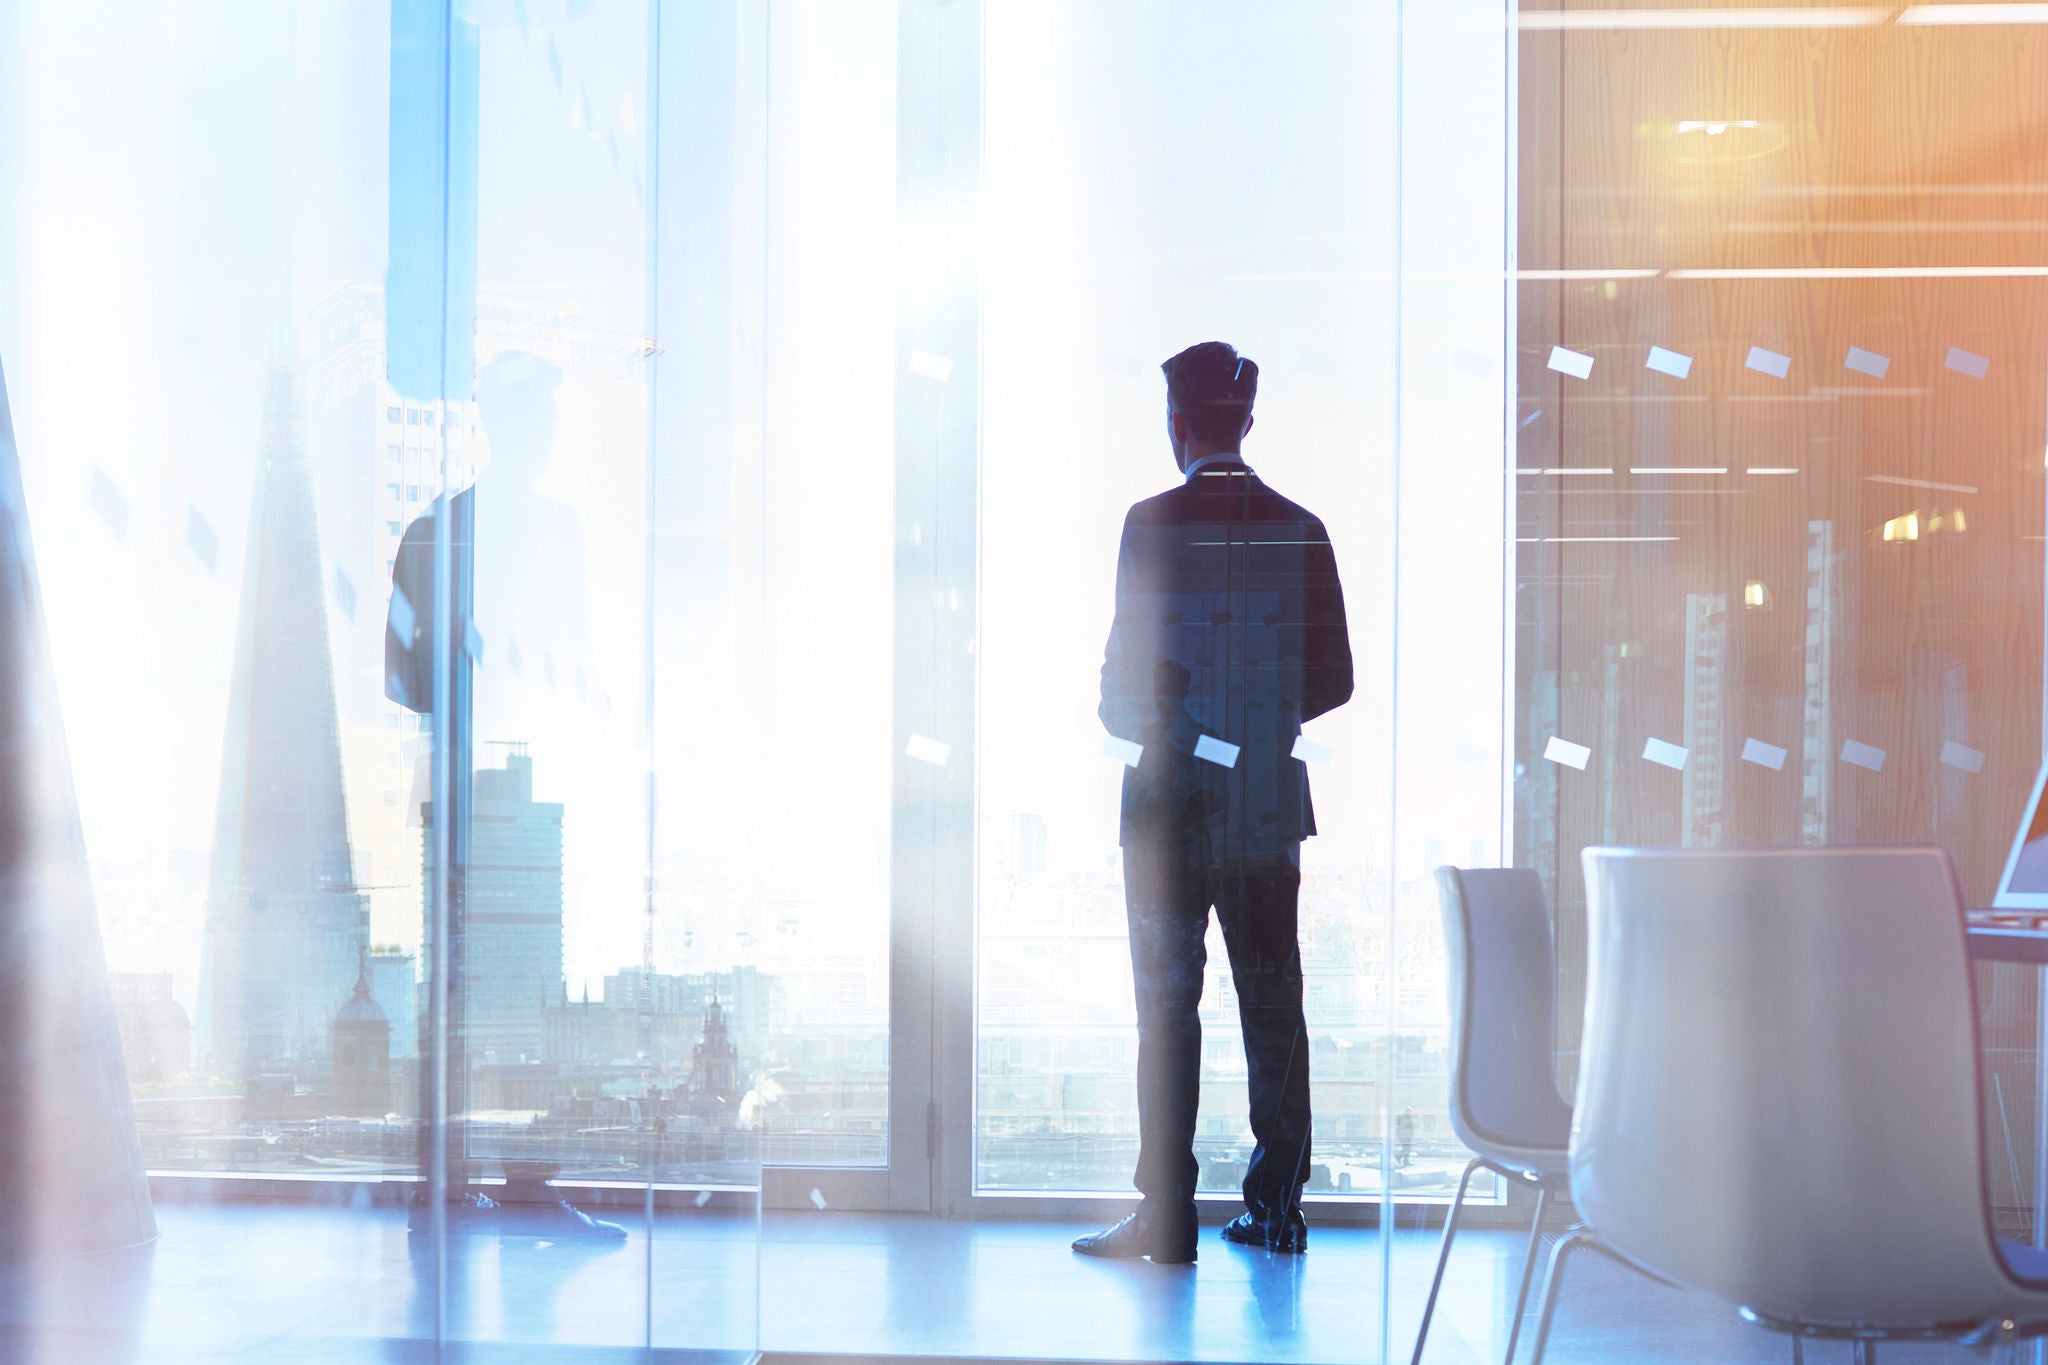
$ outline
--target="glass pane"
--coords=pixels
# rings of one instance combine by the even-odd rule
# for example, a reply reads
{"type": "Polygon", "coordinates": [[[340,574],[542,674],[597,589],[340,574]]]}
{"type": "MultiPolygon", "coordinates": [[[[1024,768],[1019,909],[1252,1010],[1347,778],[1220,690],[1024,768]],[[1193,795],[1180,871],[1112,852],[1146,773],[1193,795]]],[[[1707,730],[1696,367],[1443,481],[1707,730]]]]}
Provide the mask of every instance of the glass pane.
{"type": "MultiPolygon", "coordinates": [[[[498,1202],[499,1243],[488,1254],[451,1227],[449,1333],[462,1339],[631,1346],[647,1340],[646,1261],[645,1184],[664,1124],[694,1110],[684,1035],[719,1028],[700,1002],[651,996],[646,720],[649,417],[646,168],[648,17],[640,7],[615,6],[583,13],[478,11],[474,397],[450,408],[471,446],[473,478],[453,501],[457,595],[469,598],[446,743],[467,769],[467,822],[453,815],[450,888],[451,1181],[498,1202]],[[520,1282],[517,1300],[482,1291],[495,1279],[520,1282]]],[[[428,877],[434,875],[440,802],[425,812],[428,877]]]]}
{"type": "Polygon", "coordinates": [[[8,821],[29,820],[51,933],[6,978],[68,1032],[67,1083],[1,1147],[79,1162],[60,1207],[17,1224],[20,1250],[141,1249],[9,1277],[7,1320],[145,1358],[373,1351],[405,1338],[646,1346],[662,1301],[666,1345],[752,1354],[760,1128],[742,1080],[760,1043],[737,1036],[760,993],[665,951],[689,938],[693,901],[656,895],[653,621],[664,584],[654,523],[660,205],[650,192],[659,36],[648,7],[309,3],[113,13],[31,4],[0,13],[0,264],[34,288],[0,295],[0,492],[8,561],[32,564],[27,590],[7,592],[8,821]],[[431,1077],[445,1057],[454,1083],[437,1119],[431,1077]],[[448,1200],[424,1189],[445,1151],[448,1200]]]}
{"type": "MultiPolygon", "coordinates": [[[[1390,11],[1328,4],[1265,11],[1063,5],[989,9],[985,53],[983,512],[981,563],[978,1005],[975,1183],[982,1190],[1128,1190],[1137,1153],[1132,977],[1119,840],[1120,758],[1106,750],[1097,704],[1123,518],[1129,505],[1180,482],[1167,442],[1162,359],[1210,336],[1232,342],[1261,366],[1256,426],[1243,451],[1262,479],[1323,518],[1343,576],[1358,692],[1305,732],[1333,760],[1310,769],[1317,834],[1301,848],[1299,918],[1316,1122],[1309,1191],[1360,1194],[1379,1190],[1387,781],[1380,759],[1389,722],[1393,200],[1390,11]],[[1187,80],[1232,90],[1229,100],[1187,101],[1187,80]]],[[[1251,1154],[1246,1071],[1228,955],[1213,922],[1208,932],[1198,1152],[1203,1190],[1236,1190],[1251,1154]]]]}
{"type": "Polygon", "coordinates": [[[892,255],[895,241],[896,29],[894,5],[803,0],[766,9],[762,83],[742,80],[738,97],[762,141],[744,175],[760,178],[732,202],[730,231],[747,245],[732,302],[741,338],[733,346],[732,448],[714,472],[725,502],[698,504],[707,531],[721,517],[726,554],[724,605],[734,624],[706,645],[731,663],[727,694],[703,714],[731,717],[721,736],[693,723],[691,741],[718,746],[721,780],[699,784],[677,852],[705,928],[693,957],[755,982],[754,1090],[765,1159],[778,1164],[880,1167],[888,1162],[891,736],[894,523],[892,255]]]}
{"type": "MultiPolygon", "coordinates": [[[[2038,290],[2042,253],[2039,67],[2048,35],[2021,6],[1841,10],[1831,26],[1773,24],[1735,8],[1705,27],[1559,26],[1548,5],[1524,8],[1521,41],[1515,735],[1516,861],[1541,869],[1557,909],[1560,1076],[1572,1081],[1586,987],[1583,848],[1599,844],[1710,845],[1936,844],[1952,854],[1966,905],[1989,905],[2041,750],[2044,355],[2038,290]]],[[[2034,1187],[2034,973],[2002,968],[1981,974],[1992,1203],[2010,1210],[2034,1187]]]]}
{"type": "Polygon", "coordinates": [[[0,1140],[14,1154],[50,1139],[50,1157],[95,1165],[5,1196],[18,1215],[62,1189],[55,1220],[16,1221],[33,1253],[155,1240],[110,1259],[37,1261],[29,1301],[72,1354],[88,1339],[133,1356],[273,1354],[287,1331],[307,1342],[431,1337],[435,1294],[406,1229],[419,1148],[419,834],[405,819],[423,736],[382,694],[387,522],[402,516],[404,450],[428,444],[382,379],[380,279],[386,260],[388,17],[350,7],[121,6],[87,15],[65,5],[26,4],[0,15],[0,273],[32,287],[0,293],[0,357],[13,429],[0,460],[19,463],[25,499],[6,498],[12,533],[31,526],[46,630],[2,625],[10,650],[26,641],[30,690],[0,686],[13,713],[38,690],[43,767],[30,794],[44,831],[82,834],[81,900],[40,899],[38,912],[79,912],[66,959],[38,963],[33,991],[54,1019],[91,1005],[119,1052],[70,1051],[39,1137],[0,1140]],[[130,1102],[92,1116],[93,1143],[63,1141],[61,1125],[124,1075],[130,1102]],[[125,1233],[109,1217],[115,1206],[138,1211],[125,1233]]]}
{"type": "MultiPolygon", "coordinates": [[[[1971,904],[1988,903],[2039,751],[2043,367],[2036,319],[2006,271],[2041,257],[2041,230],[2013,206],[2031,202],[2030,96],[1978,99],[1964,73],[2006,71],[2048,41],[2034,26],[1524,32],[1521,258],[1525,270],[1574,274],[1521,283],[1517,593],[1530,602],[1517,646],[1518,850],[1551,878],[1567,944],[1580,932],[1580,848],[1593,843],[1752,844],[1937,842],[1953,850],[1971,904]],[[1584,769],[1543,757],[1554,736],[1590,747],[1584,769]],[[1810,112],[1822,95],[1865,112],[1836,122],[1810,112]],[[1599,68],[1598,86],[1561,77],[1569,63],[1599,68]],[[1909,92],[1926,90],[1933,110],[1910,108],[1909,92]]],[[[1567,952],[1563,988],[1572,1000],[1581,988],[1567,952]]]]}

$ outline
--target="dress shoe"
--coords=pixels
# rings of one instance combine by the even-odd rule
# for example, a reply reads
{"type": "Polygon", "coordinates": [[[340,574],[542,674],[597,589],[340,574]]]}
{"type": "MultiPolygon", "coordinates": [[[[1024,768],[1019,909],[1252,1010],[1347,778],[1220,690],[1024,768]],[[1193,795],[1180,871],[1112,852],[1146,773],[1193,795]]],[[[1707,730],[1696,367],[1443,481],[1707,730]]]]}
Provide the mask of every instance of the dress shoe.
{"type": "Polygon", "coordinates": [[[1270,1251],[1297,1254],[1305,1251],[1307,1239],[1305,1218],[1297,1207],[1278,1218],[1248,1211],[1225,1226],[1220,1233],[1224,1239],[1235,1244],[1266,1249],[1270,1251]]]}
{"type": "Polygon", "coordinates": [[[1197,1232],[1194,1217],[1192,1211],[1169,1227],[1152,1222],[1137,1212],[1128,1215],[1108,1230],[1076,1239],[1071,1248],[1079,1254],[1102,1258],[1133,1259],[1147,1257],[1159,1264],[1189,1264],[1197,1259],[1197,1232]]]}
{"type": "MultiPolygon", "coordinates": [[[[498,1231],[497,1221],[501,1208],[498,1202],[480,1193],[468,1192],[445,1203],[445,1227],[450,1234],[463,1234],[498,1231]]],[[[431,1207],[423,1189],[416,1190],[408,1205],[408,1233],[425,1233],[431,1228],[431,1207]]]]}

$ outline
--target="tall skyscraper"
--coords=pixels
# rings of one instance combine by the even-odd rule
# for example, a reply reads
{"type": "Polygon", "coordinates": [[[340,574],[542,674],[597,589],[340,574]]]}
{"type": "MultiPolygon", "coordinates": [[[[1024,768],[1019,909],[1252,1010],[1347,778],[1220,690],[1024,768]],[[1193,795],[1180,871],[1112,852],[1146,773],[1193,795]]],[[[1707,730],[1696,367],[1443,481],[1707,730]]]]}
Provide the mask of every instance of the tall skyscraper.
{"type": "Polygon", "coordinates": [[[196,1032],[202,1063],[233,1080],[264,1070],[324,1066],[331,1054],[331,1022],[351,993],[367,938],[367,905],[353,879],[313,489],[300,444],[291,374],[281,365],[271,380],[258,463],[223,758],[196,1032]]]}
{"type": "Polygon", "coordinates": [[[1803,844],[1822,845],[1829,841],[1836,740],[1834,698],[1838,622],[1841,598],[1839,555],[1835,551],[1832,521],[1808,521],[1806,576],[1806,630],[1805,634],[1801,828],[1803,844]]]}
{"type": "MultiPolygon", "coordinates": [[[[547,1044],[547,1012],[560,1002],[563,979],[562,804],[533,801],[533,758],[513,751],[500,769],[477,769],[474,775],[467,894],[467,1030],[469,1059],[475,1065],[541,1061],[547,1044]]],[[[436,813],[429,803],[424,813],[423,882],[430,889],[434,881],[432,828],[436,813]]]]}

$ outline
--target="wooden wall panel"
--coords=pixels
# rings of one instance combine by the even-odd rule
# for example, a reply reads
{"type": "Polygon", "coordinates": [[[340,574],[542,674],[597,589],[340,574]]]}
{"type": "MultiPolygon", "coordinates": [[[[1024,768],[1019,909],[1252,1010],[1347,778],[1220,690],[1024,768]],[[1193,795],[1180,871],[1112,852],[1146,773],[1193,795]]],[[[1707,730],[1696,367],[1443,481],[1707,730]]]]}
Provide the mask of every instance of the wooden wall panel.
{"type": "Polygon", "coordinates": [[[1612,474],[1518,476],[1518,860],[1545,870],[1559,911],[1563,1045],[1575,1045],[1583,952],[1579,850],[1592,843],[1940,843],[1954,853],[1967,898],[1987,904],[2042,747],[2043,506],[2048,494],[2048,279],[1970,274],[1999,267],[2048,266],[2048,26],[1901,28],[1526,31],[1521,42],[1519,469],[1602,468],[1612,474]],[[1935,278],[1688,278],[1683,272],[1930,268],[1958,272],[1935,278]],[[1651,737],[1691,746],[1691,779],[1639,757],[1651,737]],[[1595,748],[1583,773],[1542,759],[1551,734],[1595,748]],[[1597,358],[1583,382],[1545,368],[1554,344],[1597,358]],[[1683,380],[1644,368],[1653,344],[1693,358],[1683,380]],[[1744,367],[1753,345],[1791,358],[1782,380],[1744,367]],[[1881,380],[1844,368],[1852,345],[1890,358],[1881,380]],[[1780,771],[1741,761],[1750,737],[1786,750],[1780,771]],[[1939,761],[1951,740],[1987,755],[1976,774],[1939,761]],[[1841,761],[1846,740],[1885,751],[1876,773],[1841,761]],[[1952,346],[1989,360],[1981,378],[1945,366],[1952,346]],[[1912,514],[1918,539],[1885,541],[1884,524],[1912,514]],[[1718,474],[1632,474],[1654,466],[1726,470],[1718,474]],[[1530,279],[1536,271],[1593,272],[1580,279],[1530,279]]]}

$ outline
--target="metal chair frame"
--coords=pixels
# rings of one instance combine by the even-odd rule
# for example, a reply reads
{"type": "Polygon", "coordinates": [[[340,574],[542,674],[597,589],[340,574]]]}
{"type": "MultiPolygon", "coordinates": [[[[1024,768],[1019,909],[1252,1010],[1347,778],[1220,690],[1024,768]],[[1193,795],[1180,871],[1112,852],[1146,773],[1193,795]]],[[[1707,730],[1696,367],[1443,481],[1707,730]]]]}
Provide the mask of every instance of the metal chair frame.
{"type": "Polygon", "coordinates": [[[1470,1180],[1476,1170],[1487,1169],[1509,1180],[1520,1180],[1535,1186],[1538,1193],[1504,1362],[1511,1365],[1517,1344],[1541,1239],[1544,1215],[1552,1193],[1569,1194],[1562,1185],[1553,1190],[1553,1183],[1532,1172],[1476,1156],[1465,1167],[1445,1223],[1444,1233],[1411,1360],[1411,1365],[1420,1365],[1422,1355],[1470,1180]]]}
{"type": "MultiPolygon", "coordinates": [[[[2007,1348],[2009,1361],[2017,1365],[2019,1340],[2048,1333],[2048,1320],[2024,1323],[2009,1318],[1907,1329],[1857,1327],[1853,1325],[1806,1323],[1776,1318],[1744,1306],[1736,1310],[1744,1321],[1790,1337],[1793,1365],[1803,1365],[1803,1345],[1806,1340],[1849,1341],[1854,1365],[1872,1365],[1880,1341],[1938,1342],[1970,1348],[1989,1347],[1995,1360],[1999,1346],[2007,1348]]],[[[1579,1224],[1566,1232],[1552,1250],[1535,1333],[1531,1365],[1542,1365],[1552,1324],[1563,1267],[1571,1251],[1584,1247],[1654,1281],[1675,1288],[1685,1288],[1637,1264],[1603,1242],[1592,1230],[1579,1224]]]]}

